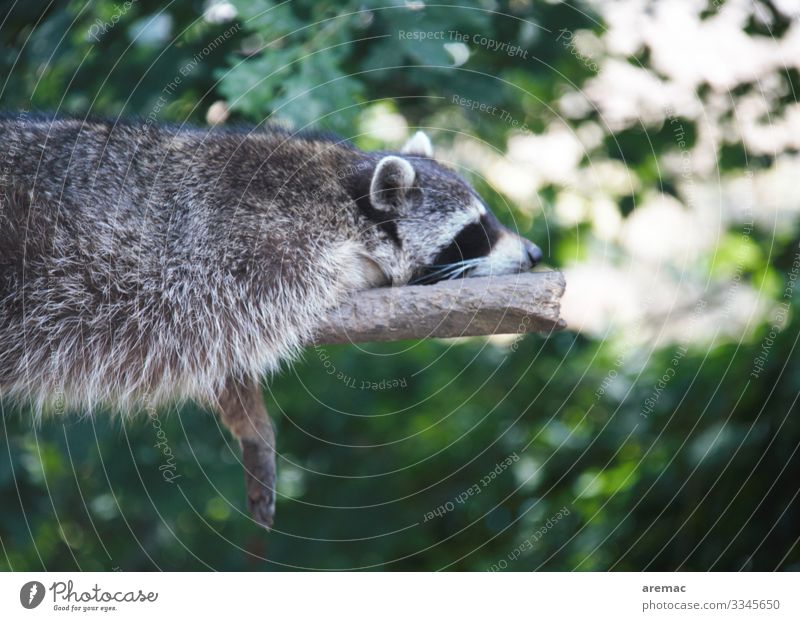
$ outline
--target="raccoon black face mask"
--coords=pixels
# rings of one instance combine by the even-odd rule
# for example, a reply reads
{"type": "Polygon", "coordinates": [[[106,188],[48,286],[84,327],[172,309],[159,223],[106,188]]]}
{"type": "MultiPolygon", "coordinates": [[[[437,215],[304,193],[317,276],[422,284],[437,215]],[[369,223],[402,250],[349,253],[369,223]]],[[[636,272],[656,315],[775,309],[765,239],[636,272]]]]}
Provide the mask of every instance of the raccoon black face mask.
{"type": "Polygon", "coordinates": [[[160,126],[145,122],[94,121],[38,118],[22,115],[0,118],[0,134],[5,153],[0,188],[0,394],[28,401],[38,415],[52,409],[92,411],[100,403],[126,413],[178,399],[195,399],[215,407],[242,446],[250,508],[259,523],[270,524],[274,503],[274,437],[259,394],[258,379],[298,353],[327,313],[353,291],[386,284],[429,283],[446,278],[507,273],[528,269],[542,257],[538,248],[500,225],[463,178],[433,160],[428,137],[417,133],[400,153],[364,153],[345,142],[309,134],[297,135],[281,130],[203,130],[160,126]]]}
{"type": "Polygon", "coordinates": [[[435,161],[430,141],[424,133],[418,132],[398,154],[367,154],[374,165],[348,178],[350,189],[362,214],[382,230],[396,247],[386,260],[381,261],[381,266],[394,284],[412,283],[429,284],[445,279],[513,273],[530,269],[542,259],[542,252],[537,246],[503,226],[464,179],[453,171],[435,161]]]}

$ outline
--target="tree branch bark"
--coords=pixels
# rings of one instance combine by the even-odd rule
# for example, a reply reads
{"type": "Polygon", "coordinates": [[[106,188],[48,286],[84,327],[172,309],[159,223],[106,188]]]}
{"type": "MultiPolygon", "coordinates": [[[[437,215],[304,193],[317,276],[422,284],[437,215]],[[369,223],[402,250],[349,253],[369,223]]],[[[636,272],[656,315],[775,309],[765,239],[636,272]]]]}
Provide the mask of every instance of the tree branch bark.
{"type": "Polygon", "coordinates": [[[560,318],[560,300],[565,288],[565,281],[561,272],[551,271],[491,277],[470,278],[441,282],[437,284],[374,289],[358,293],[332,313],[316,334],[314,345],[331,344],[522,333],[534,332],[547,333],[563,329],[566,325],[560,318]]]}

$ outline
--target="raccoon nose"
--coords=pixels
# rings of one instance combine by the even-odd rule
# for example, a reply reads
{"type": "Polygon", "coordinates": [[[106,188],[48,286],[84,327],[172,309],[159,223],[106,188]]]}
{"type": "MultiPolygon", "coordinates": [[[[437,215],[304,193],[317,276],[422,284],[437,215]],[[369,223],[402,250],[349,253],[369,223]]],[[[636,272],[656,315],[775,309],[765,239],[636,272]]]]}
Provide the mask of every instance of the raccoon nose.
{"type": "Polygon", "coordinates": [[[536,245],[527,239],[523,239],[523,245],[525,249],[528,260],[532,263],[531,267],[535,266],[543,259],[543,254],[540,248],[536,245]]]}

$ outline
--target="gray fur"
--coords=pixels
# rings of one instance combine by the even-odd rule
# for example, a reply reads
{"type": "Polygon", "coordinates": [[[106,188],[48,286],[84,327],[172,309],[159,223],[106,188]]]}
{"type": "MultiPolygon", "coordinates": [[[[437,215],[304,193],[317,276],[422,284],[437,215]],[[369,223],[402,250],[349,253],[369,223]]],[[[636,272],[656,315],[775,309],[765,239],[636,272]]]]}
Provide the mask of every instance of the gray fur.
{"type": "Polygon", "coordinates": [[[171,128],[131,122],[30,119],[19,117],[0,120],[3,157],[0,199],[0,394],[31,400],[40,410],[56,396],[69,406],[90,411],[100,403],[125,411],[145,401],[153,405],[180,398],[214,403],[229,377],[249,380],[275,370],[309,341],[321,318],[351,292],[370,287],[473,273],[519,271],[532,265],[530,245],[503,228],[486,211],[472,189],[458,175],[430,158],[428,138],[414,137],[407,153],[364,153],[345,142],[312,135],[294,135],[281,130],[231,131],[171,128]],[[488,231],[493,241],[458,272],[437,264],[437,257],[451,256],[453,239],[470,223],[488,231]]]}

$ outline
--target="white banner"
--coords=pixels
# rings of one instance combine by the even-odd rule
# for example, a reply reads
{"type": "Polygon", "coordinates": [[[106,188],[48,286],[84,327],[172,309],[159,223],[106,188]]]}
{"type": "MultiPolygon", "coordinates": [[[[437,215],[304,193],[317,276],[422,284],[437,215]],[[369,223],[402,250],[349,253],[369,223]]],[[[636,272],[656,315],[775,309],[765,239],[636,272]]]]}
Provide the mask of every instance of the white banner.
{"type": "Polygon", "coordinates": [[[183,619],[188,614],[203,620],[219,617],[225,621],[237,619],[305,620],[358,619],[408,621],[412,619],[616,619],[760,619],[767,620],[800,619],[800,581],[796,574],[710,573],[570,573],[236,573],[42,573],[1,574],[0,581],[0,619],[13,619],[183,619]]]}

